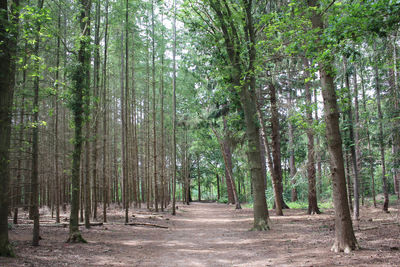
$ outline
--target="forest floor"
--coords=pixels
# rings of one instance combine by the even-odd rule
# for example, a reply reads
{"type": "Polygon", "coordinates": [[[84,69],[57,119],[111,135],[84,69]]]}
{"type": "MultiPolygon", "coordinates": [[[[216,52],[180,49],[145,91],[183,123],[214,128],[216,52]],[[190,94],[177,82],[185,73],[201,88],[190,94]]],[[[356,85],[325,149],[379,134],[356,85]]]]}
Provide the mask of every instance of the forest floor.
{"type": "MultiPolygon", "coordinates": [[[[0,266],[191,266],[348,266],[400,266],[400,228],[397,207],[391,207],[389,215],[372,207],[362,207],[360,221],[354,227],[361,250],[346,254],[329,252],[334,236],[333,210],[327,210],[321,215],[306,215],[306,210],[284,210],[285,216],[281,217],[274,216],[274,212],[270,210],[271,222],[271,230],[263,232],[250,231],[252,224],[252,209],[235,210],[233,206],[214,203],[193,203],[188,206],[180,204],[175,217],[167,213],[154,213],[141,209],[131,210],[131,223],[146,224],[133,226],[124,225],[123,211],[111,208],[108,218],[110,223],[99,226],[94,226],[88,230],[81,226],[82,234],[89,244],[65,244],[68,234],[68,226],[55,225],[48,212],[41,210],[41,236],[40,247],[31,247],[32,225],[26,214],[22,214],[20,224],[14,225],[9,234],[15,248],[16,258],[0,258],[0,266]],[[155,226],[169,227],[163,229],[155,226]]],[[[66,214],[63,214],[62,221],[67,221],[66,214]]]]}

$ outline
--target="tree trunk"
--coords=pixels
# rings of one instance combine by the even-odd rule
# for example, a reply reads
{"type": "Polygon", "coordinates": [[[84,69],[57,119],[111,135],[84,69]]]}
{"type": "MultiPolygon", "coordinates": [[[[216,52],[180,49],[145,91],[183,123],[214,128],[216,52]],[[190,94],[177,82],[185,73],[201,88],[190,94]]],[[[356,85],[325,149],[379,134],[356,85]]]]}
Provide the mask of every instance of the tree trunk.
{"type": "Polygon", "coordinates": [[[308,151],[307,158],[307,165],[308,187],[308,214],[320,214],[317,201],[316,182],[315,156],[314,137],[313,123],[312,108],[312,96],[310,88],[310,83],[306,80],[310,78],[309,69],[309,64],[308,59],[304,58],[304,66],[306,70],[305,73],[305,86],[306,108],[306,115],[308,124],[307,135],[308,140],[307,151],[308,151]]]}
{"type": "MultiPolygon", "coordinates": [[[[59,164],[58,165],[59,158],[58,133],[59,111],[58,99],[59,89],[59,76],[60,54],[60,35],[57,38],[57,43],[56,66],[56,78],[55,76],[56,82],[55,89],[56,93],[55,98],[55,129],[54,133],[55,141],[55,155],[54,159],[55,171],[55,191],[56,219],[56,223],[60,223],[60,189],[59,164]]],[[[59,11],[58,18],[58,30],[62,29],[61,28],[61,11],[59,11]]]]}
{"type": "Polygon", "coordinates": [[[294,202],[298,200],[297,192],[296,187],[296,181],[295,177],[296,173],[295,159],[294,138],[294,129],[291,118],[289,118],[293,115],[292,102],[292,91],[294,91],[295,95],[295,99],[296,97],[296,90],[292,88],[291,80],[292,78],[290,64],[289,62],[288,75],[288,85],[289,89],[288,98],[289,111],[288,112],[289,116],[288,120],[288,124],[289,132],[288,130],[289,142],[289,148],[288,146],[290,158],[289,156],[289,158],[290,178],[292,186],[291,195],[291,201],[294,202]]]}
{"type": "MultiPolygon", "coordinates": [[[[72,110],[75,129],[74,138],[74,148],[72,158],[72,174],[71,178],[72,188],[71,213],[70,216],[69,237],[67,241],[71,243],[82,242],[86,242],[82,237],[79,228],[78,214],[79,210],[79,195],[80,191],[79,186],[79,176],[81,153],[83,140],[82,133],[82,129],[84,110],[84,97],[87,97],[89,88],[87,88],[88,83],[84,80],[89,77],[85,77],[88,69],[89,69],[89,53],[88,49],[90,42],[87,38],[80,38],[80,47],[78,53],[78,64],[74,71],[73,77],[74,85],[72,89],[73,99],[73,106],[72,110]]],[[[80,3],[79,14],[80,12],[79,20],[80,24],[81,34],[85,37],[89,36],[89,21],[91,2],[90,0],[81,0],[80,3]]]]}
{"type": "MultiPolygon", "coordinates": [[[[376,208],[377,207],[376,200],[375,186],[374,169],[374,159],[372,154],[371,141],[369,130],[370,119],[366,117],[365,125],[365,129],[368,145],[368,149],[367,151],[369,164],[370,166],[370,172],[369,174],[371,178],[371,189],[374,207],[376,208]]],[[[363,110],[365,114],[367,111],[366,103],[367,101],[365,93],[364,81],[363,77],[362,68],[360,68],[361,72],[360,74],[361,80],[361,84],[363,100],[363,110]]]]}
{"type": "Polygon", "coordinates": [[[282,173],[281,160],[280,144],[279,125],[279,116],[278,111],[276,94],[276,90],[275,86],[271,80],[269,83],[270,92],[271,112],[271,117],[270,121],[271,125],[272,154],[273,164],[273,172],[276,174],[273,177],[274,188],[275,198],[276,199],[275,204],[276,215],[280,216],[284,215],[282,210],[286,204],[284,204],[283,197],[282,173]]]}
{"type": "MultiPolygon", "coordinates": [[[[379,128],[379,132],[378,137],[380,148],[381,163],[382,169],[382,189],[384,196],[383,212],[388,212],[389,201],[388,190],[387,179],[386,175],[385,152],[384,140],[383,131],[383,115],[381,105],[381,96],[379,78],[378,64],[379,60],[377,58],[374,69],[375,71],[375,84],[377,104],[378,110],[379,128]]],[[[376,46],[374,43],[374,49],[376,52],[376,46]]]]}
{"type": "Polygon", "coordinates": [[[103,165],[102,167],[103,171],[102,176],[103,174],[103,222],[107,222],[107,211],[108,189],[108,185],[109,183],[107,177],[107,166],[108,162],[107,155],[107,74],[107,63],[108,41],[108,10],[109,0],[106,0],[105,13],[105,25],[104,48],[103,71],[102,69],[103,75],[102,79],[103,87],[103,165]]]}
{"type": "Polygon", "coordinates": [[[197,174],[198,190],[198,201],[201,202],[201,184],[200,167],[200,156],[201,155],[197,154],[197,174]]]}
{"type": "MultiPolygon", "coordinates": [[[[324,102],[324,109],[326,125],[326,132],[328,148],[330,155],[331,172],[332,176],[333,196],[335,211],[335,241],[332,250],[336,252],[343,251],[348,254],[351,250],[358,248],[358,245],[354,234],[349,207],[347,201],[347,196],[342,145],[339,123],[339,112],[337,104],[337,98],[335,90],[332,63],[329,59],[327,62],[319,62],[323,98],[324,102]]],[[[311,19],[312,27],[321,35],[324,28],[321,14],[313,10],[311,19]]],[[[318,6],[318,0],[308,0],[309,7],[314,8],[318,6]]],[[[318,50],[323,51],[324,47],[320,46],[318,50]]]]}
{"type": "Polygon", "coordinates": [[[348,98],[350,101],[347,111],[348,115],[348,123],[350,138],[350,148],[352,161],[353,173],[354,174],[353,179],[354,206],[353,207],[354,214],[353,215],[355,220],[359,220],[359,179],[358,164],[357,166],[358,159],[355,148],[357,144],[354,137],[353,119],[351,94],[350,87],[349,75],[347,69],[347,59],[343,57],[344,63],[345,84],[348,92],[348,98]]]}
{"type": "Polygon", "coordinates": [[[97,165],[98,149],[97,147],[98,141],[99,107],[99,101],[96,101],[99,95],[100,81],[100,34],[100,1],[97,1],[96,4],[95,29],[95,37],[94,66],[93,72],[94,74],[94,86],[93,97],[95,100],[93,104],[94,123],[93,128],[93,134],[92,159],[92,189],[93,215],[93,219],[97,219],[97,204],[98,200],[97,198],[98,194],[97,193],[97,171],[98,167],[97,165]]]}
{"type": "Polygon", "coordinates": [[[225,133],[223,141],[223,149],[222,153],[225,153],[226,158],[225,171],[225,179],[227,188],[228,198],[228,203],[235,204],[234,194],[233,190],[231,177],[232,171],[232,156],[231,149],[230,134],[227,125],[226,117],[225,116],[223,117],[224,131],[225,133]]]}
{"type": "MultiPolygon", "coordinates": [[[[9,244],[8,229],[9,190],[10,177],[9,160],[9,154],[11,131],[12,105],[13,101],[14,87],[13,78],[15,74],[13,66],[14,66],[13,59],[15,52],[13,44],[16,43],[16,33],[10,34],[8,30],[10,25],[15,23],[15,20],[9,18],[7,2],[6,0],[0,0],[0,51],[2,51],[0,54],[0,105],[0,256],[15,256],[10,243],[9,244]]],[[[18,1],[16,1],[15,5],[19,5],[18,1]]]]}
{"type": "Polygon", "coordinates": [[[176,0],[174,0],[173,3],[173,11],[174,15],[173,22],[173,110],[172,119],[173,129],[172,136],[173,140],[172,145],[172,170],[173,174],[172,189],[172,196],[173,200],[172,205],[172,215],[176,215],[176,0]]]}
{"type": "MultiPolygon", "coordinates": [[[[31,193],[32,195],[31,200],[32,200],[31,204],[32,218],[34,222],[33,229],[33,233],[32,246],[38,246],[40,237],[39,220],[39,168],[38,164],[39,150],[39,99],[40,74],[39,65],[38,59],[35,59],[34,64],[35,71],[38,75],[34,76],[33,87],[34,91],[33,112],[33,124],[34,126],[32,132],[32,160],[31,193]]],[[[39,58],[39,49],[40,39],[39,32],[41,27],[38,24],[36,31],[35,43],[34,50],[34,55],[39,58]]],[[[38,10],[42,9],[44,0],[38,0],[38,10]]]]}

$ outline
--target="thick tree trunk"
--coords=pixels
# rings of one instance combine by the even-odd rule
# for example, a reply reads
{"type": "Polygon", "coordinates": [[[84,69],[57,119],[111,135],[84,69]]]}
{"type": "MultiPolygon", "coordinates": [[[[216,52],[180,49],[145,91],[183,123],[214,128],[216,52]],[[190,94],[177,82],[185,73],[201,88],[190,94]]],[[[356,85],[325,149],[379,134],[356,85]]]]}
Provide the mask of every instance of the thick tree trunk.
{"type": "Polygon", "coordinates": [[[13,48],[12,44],[16,41],[11,39],[16,37],[8,33],[8,27],[10,23],[8,13],[7,0],[0,0],[0,51],[2,51],[0,54],[0,134],[0,256],[14,256],[12,248],[9,242],[8,231],[8,222],[9,196],[10,171],[9,166],[9,154],[11,131],[12,106],[14,89],[13,78],[14,75],[12,67],[13,48]]]}
{"type": "MultiPolygon", "coordinates": [[[[319,62],[323,98],[324,102],[324,109],[326,125],[326,132],[328,148],[330,155],[331,172],[332,176],[333,197],[335,209],[335,241],[332,250],[336,252],[343,251],[348,254],[351,250],[358,248],[358,245],[354,233],[347,198],[344,164],[342,146],[342,142],[339,124],[339,112],[337,104],[337,98],[335,90],[333,73],[332,62],[319,62]]],[[[319,30],[319,35],[324,28],[322,19],[322,15],[313,11],[311,19],[313,29],[319,30]]],[[[315,8],[318,4],[318,0],[308,0],[308,4],[311,8],[315,8]]],[[[320,47],[321,52],[324,48],[320,47]]]]}
{"type": "MultiPolygon", "coordinates": [[[[89,67],[89,54],[88,47],[90,43],[86,38],[80,38],[80,47],[78,53],[78,65],[74,71],[73,78],[74,83],[73,90],[73,109],[72,109],[75,128],[74,147],[72,158],[72,175],[71,179],[72,187],[71,213],[70,218],[69,237],[67,241],[71,243],[80,242],[86,242],[82,237],[79,228],[78,214],[79,210],[79,195],[80,191],[79,186],[79,177],[81,153],[83,140],[82,133],[82,129],[84,110],[84,97],[87,96],[89,88],[86,88],[88,84],[85,79],[86,74],[89,67]]],[[[80,2],[79,17],[80,27],[82,35],[86,37],[89,36],[89,22],[91,2],[90,0],[81,0],[80,2]]]]}

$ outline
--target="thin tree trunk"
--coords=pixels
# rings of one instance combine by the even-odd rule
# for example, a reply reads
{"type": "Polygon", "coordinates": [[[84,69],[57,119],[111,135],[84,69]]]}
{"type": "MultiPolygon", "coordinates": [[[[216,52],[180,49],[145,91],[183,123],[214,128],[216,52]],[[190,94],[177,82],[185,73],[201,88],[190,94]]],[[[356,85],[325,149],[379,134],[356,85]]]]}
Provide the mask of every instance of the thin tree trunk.
{"type": "Polygon", "coordinates": [[[306,114],[308,125],[307,133],[308,143],[307,148],[308,152],[307,159],[307,165],[308,187],[308,214],[320,214],[317,201],[316,180],[315,158],[314,135],[313,125],[312,106],[312,96],[310,88],[310,83],[306,80],[310,78],[309,69],[309,64],[308,59],[304,58],[304,66],[306,70],[305,73],[305,86],[306,108],[306,114]]]}
{"type": "Polygon", "coordinates": [[[154,199],[155,211],[158,212],[158,203],[159,201],[158,196],[158,192],[157,169],[157,147],[156,124],[156,83],[155,70],[156,72],[155,65],[155,33],[154,10],[154,0],[152,0],[152,10],[151,8],[152,16],[152,81],[153,103],[152,104],[153,110],[152,109],[153,115],[153,168],[154,174],[153,172],[154,186],[154,199]]]}
{"type": "Polygon", "coordinates": [[[173,23],[173,112],[172,110],[173,114],[172,120],[173,128],[172,136],[173,140],[172,145],[172,170],[173,174],[172,189],[172,200],[173,198],[172,207],[172,215],[176,215],[176,0],[174,0],[173,3],[173,10],[174,14],[173,23]]]}
{"type": "MultiPolygon", "coordinates": [[[[55,101],[55,130],[54,134],[55,138],[55,155],[54,159],[55,171],[55,189],[56,219],[56,223],[60,223],[60,182],[59,171],[58,166],[59,168],[58,160],[59,162],[58,139],[58,133],[59,111],[58,99],[59,83],[59,76],[60,54],[60,35],[57,38],[57,44],[56,67],[56,83],[55,88],[56,92],[55,101]]],[[[59,12],[58,17],[58,30],[62,29],[61,28],[61,12],[59,12]]]]}
{"type": "Polygon", "coordinates": [[[201,184],[200,167],[200,156],[201,155],[197,154],[197,174],[198,190],[198,201],[201,202],[201,184]]]}
{"type": "MultiPolygon", "coordinates": [[[[162,43],[161,66],[161,73],[160,78],[161,82],[159,95],[160,95],[161,104],[160,109],[161,109],[160,113],[161,129],[161,156],[160,154],[161,160],[160,159],[161,164],[160,169],[161,189],[162,187],[161,194],[161,211],[164,211],[164,206],[166,206],[166,186],[164,174],[165,172],[165,152],[164,141],[165,143],[164,136],[164,52],[165,54],[164,47],[164,27],[162,27],[162,34],[161,39],[162,43]]],[[[162,7],[161,9],[161,14],[162,18],[161,20],[161,24],[163,24],[164,20],[163,21],[164,11],[162,7]]]]}
{"type": "Polygon", "coordinates": [[[352,158],[353,174],[354,174],[353,178],[354,198],[353,215],[355,220],[359,220],[359,179],[358,164],[357,166],[358,158],[356,152],[355,145],[356,147],[356,142],[354,136],[353,120],[351,94],[349,77],[347,69],[347,62],[346,58],[343,58],[344,62],[345,85],[348,91],[348,96],[350,103],[347,111],[348,113],[348,117],[349,121],[348,122],[350,137],[350,149],[352,158]]]}
{"type": "MultiPolygon", "coordinates": [[[[32,168],[31,185],[32,203],[31,201],[32,217],[34,222],[33,229],[33,233],[32,246],[38,246],[40,237],[39,220],[39,175],[38,171],[39,143],[39,93],[40,79],[39,75],[35,75],[33,83],[34,94],[33,109],[33,122],[34,126],[32,132],[32,168]]],[[[36,30],[37,30],[35,41],[34,53],[36,57],[39,57],[39,51],[40,39],[39,32],[41,27],[39,25],[36,30]]],[[[34,67],[36,72],[40,74],[38,58],[34,63],[34,67]]],[[[42,9],[44,0],[38,0],[38,10],[42,9]]]]}
{"type": "MultiPolygon", "coordinates": [[[[371,189],[374,207],[376,208],[377,207],[376,200],[375,183],[374,172],[374,160],[372,154],[371,141],[369,129],[370,120],[367,116],[365,123],[364,121],[366,134],[368,145],[368,159],[370,166],[370,172],[369,174],[371,178],[371,189]]],[[[360,69],[361,73],[360,74],[361,80],[361,84],[363,100],[363,110],[365,114],[367,112],[366,101],[367,103],[366,97],[364,83],[363,75],[362,70],[362,66],[360,69]]]]}
{"type": "Polygon", "coordinates": [[[223,149],[222,153],[225,153],[226,158],[225,169],[225,179],[227,188],[228,198],[228,203],[235,204],[235,200],[234,195],[237,192],[233,192],[232,182],[231,177],[233,178],[234,177],[229,174],[233,174],[232,169],[232,156],[231,149],[230,132],[227,125],[227,121],[225,116],[223,116],[223,128],[225,133],[224,138],[222,141],[223,143],[223,149]]]}
{"type": "Polygon", "coordinates": [[[99,110],[99,105],[97,99],[99,95],[100,81],[100,34],[100,1],[97,1],[96,4],[95,29],[95,37],[94,66],[93,72],[94,74],[94,85],[93,98],[95,99],[94,103],[93,114],[94,119],[93,134],[94,135],[92,151],[92,188],[93,196],[92,200],[93,204],[93,219],[97,219],[97,201],[98,203],[97,195],[97,168],[98,168],[97,164],[98,150],[97,146],[98,142],[99,110]]]}
{"type": "Polygon", "coordinates": [[[294,138],[294,129],[291,118],[289,118],[293,115],[292,102],[292,91],[294,91],[295,97],[296,99],[296,90],[292,88],[291,80],[292,78],[292,74],[290,64],[289,62],[288,75],[288,85],[289,89],[288,98],[289,111],[288,112],[289,116],[288,120],[288,124],[289,132],[288,130],[289,142],[289,156],[290,154],[289,160],[290,176],[290,180],[292,185],[291,196],[291,201],[294,202],[298,200],[297,192],[296,187],[296,181],[295,177],[296,173],[295,159],[294,138]]]}
{"type": "Polygon", "coordinates": [[[275,174],[273,177],[274,188],[275,198],[276,199],[275,204],[276,215],[280,216],[284,215],[282,210],[284,207],[283,197],[282,172],[281,162],[280,143],[278,109],[277,105],[276,90],[275,86],[272,81],[269,84],[270,93],[271,111],[271,117],[270,121],[271,125],[272,154],[273,164],[273,171],[275,174]]]}
{"type": "MultiPolygon", "coordinates": [[[[375,72],[375,84],[377,104],[378,110],[379,128],[379,132],[378,137],[380,148],[381,163],[382,169],[382,189],[384,196],[383,212],[388,212],[389,201],[388,190],[387,179],[386,175],[385,152],[384,140],[383,131],[383,115],[381,105],[381,97],[379,77],[378,64],[379,60],[377,60],[374,68],[375,72]]],[[[376,44],[374,44],[374,49],[376,52],[376,44]]]]}
{"type": "Polygon", "coordinates": [[[107,63],[108,41],[108,10],[109,0],[106,0],[105,13],[105,25],[104,48],[103,71],[103,111],[103,170],[103,222],[107,222],[107,210],[108,190],[107,167],[108,162],[107,155],[107,74],[107,63]]]}

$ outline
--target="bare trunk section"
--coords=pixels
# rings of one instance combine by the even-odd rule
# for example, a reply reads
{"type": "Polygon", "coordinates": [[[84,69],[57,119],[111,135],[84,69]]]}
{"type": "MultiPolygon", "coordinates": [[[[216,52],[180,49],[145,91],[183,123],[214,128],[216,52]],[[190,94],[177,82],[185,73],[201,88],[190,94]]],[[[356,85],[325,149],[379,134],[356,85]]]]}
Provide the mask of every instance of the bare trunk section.
{"type": "Polygon", "coordinates": [[[174,0],[173,3],[173,11],[174,15],[173,22],[173,101],[172,122],[173,126],[172,139],[172,170],[173,174],[172,181],[172,215],[176,215],[176,0],[174,0]]]}
{"type": "Polygon", "coordinates": [[[350,101],[347,112],[348,114],[348,123],[350,138],[350,143],[351,141],[350,148],[352,161],[353,173],[353,182],[354,204],[353,202],[354,219],[357,220],[359,219],[359,171],[357,163],[358,159],[355,148],[357,144],[354,137],[353,118],[352,105],[352,99],[351,95],[350,86],[349,75],[347,69],[347,59],[343,57],[344,63],[345,84],[348,92],[348,97],[350,101]]]}
{"type": "MultiPolygon", "coordinates": [[[[38,163],[39,151],[39,104],[40,68],[38,59],[35,59],[34,64],[35,72],[39,74],[34,77],[33,86],[34,93],[33,108],[33,119],[32,142],[32,162],[31,185],[31,204],[32,218],[34,222],[33,229],[33,233],[32,246],[38,246],[40,237],[39,220],[39,167],[38,163]]],[[[38,24],[36,31],[37,31],[35,39],[34,54],[37,57],[39,57],[39,51],[40,39],[39,32],[41,27],[38,24]]],[[[38,10],[42,9],[44,0],[38,0],[38,10]]]]}
{"type": "Polygon", "coordinates": [[[152,7],[151,11],[152,19],[152,81],[153,103],[152,104],[153,110],[152,109],[153,115],[153,168],[154,174],[153,172],[154,188],[154,201],[155,211],[158,212],[158,201],[159,203],[158,194],[158,190],[157,167],[157,147],[156,124],[156,79],[155,74],[156,70],[155,63],[155,33],[154,10],[154,0],[152,0],[152,7]]]}
{"type": "Polygon", "coordinates": [[[282,174],[281,159],[280,146],[279,123],[279,116],[278,111],[276,94],[276,90],[275,86],[271,80],[268,86],[270,90],[271,114],[270,122],[271,124],[271,130],[272,150],[273,168],[274,176],[272,176],[273,180],[275,197],[275,205],[276,215],[280,216],[284,215],[282,209],[284,208],[283,195],[282,174]]]}
{"type": "Polygon", "coordinates": [[[107,86],[107,63],[108,41],[108,12],[109,0],[106,0],[105,15],[105,25],[104,48],[103,70],[102,71],[103,75],[102,79],[103,93],[103,168],[102,166],[103,171],[102,175],[103,175],[103,216],[103,222],[107,222],[107,214],[108,192],[109,188],[108,187],[109,182],[107,178],[108,177],[107,168],[108,161],[107,154],[107,118],[107,86]]]}
{"type": "Polygon", "coordinates": [[[234,191],[232,186],[232,182],[233,176],[230,174],[234,173],[232,171],[232,156],[231,149],[230,134],[229,130],[227,126],[227,121],[225,116],[223,116],[223,128],[225,133],[224,138],[222,141],[223,143],[223,147],[221,152],[225,154],[226,158],[225,167],[225,178],[227,188],[228,198],[228,203],[235,204],[234,191]]]}
{"type": "MultiPolygon", "coordinates": [[[[386,173],[385,154],[385,150],[383,130],[383,115],[381,105],[381,92],[379,78],[379,72],[377,63],[379,62],[378,58],[375,63],[374,72],[375,70],[375,84],[377,104],[378,111],[379,125],[379,130],[378,139],[380,147],[380,151],[382,171],[382,189],[384,196],[384,201],[383,208],[382,208],[384,212],[388,212],[389,201],[388,190],[387,180],[386,173]]],[[[374,43],[374,47],[376,48],[376,46],[374,43]]]]}
{"type": "Polygon", "coordinates": [[[304,58],[305,76],[305,86],[306,108],[306,116],[308,125],[307,134],[308,141],[307,150],[308,151],[307,158],[307,165],[308,187],[308,214],[320,214],[317,201],[316,179],[315,158],[314,133],[313,125],[312,106],[312,96],[311,92],[310,83],[306,80],[310,78],[309,69],[309,64],[308,59],[304,58]]]}

